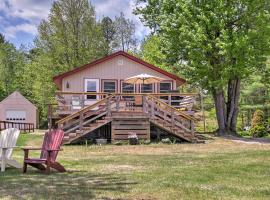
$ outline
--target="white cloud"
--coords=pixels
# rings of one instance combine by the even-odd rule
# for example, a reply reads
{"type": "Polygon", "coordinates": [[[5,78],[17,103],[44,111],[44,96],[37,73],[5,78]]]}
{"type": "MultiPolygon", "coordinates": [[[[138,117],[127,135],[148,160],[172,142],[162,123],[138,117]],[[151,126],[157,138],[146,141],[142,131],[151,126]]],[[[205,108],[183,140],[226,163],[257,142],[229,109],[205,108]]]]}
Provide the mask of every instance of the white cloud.
{"type": "MultiPolygon", "coordinates": [[[[3,32],[8,39],[16,38],[20,32],[28,33],[34,37],[37,32],[37,27],[42,19],[46,19],[49,13],[53,0],[0,0],[0,11],[2,12],[2,16],[0,13],[0,32],[3,32]]],[[[128,19],[132,19],[136,26],[136,31],[135,36],[140,40],[142,40],[146,34],[150,32],[148,28],[143,26],[139,19],[139,17],[133,14],[134,2],[136,0],[89,0],[95,8],[97,18],[100,19],[104,16],[108,16],[113,19],[115,16],[119,16],[122,11],[128,19]]],[[[22,44],[26,41],[21,41],[22,44]]]]}
{"type": "Polygon", "coordinates": [[[52,1],[53,0],[9,0],[8,5],[8,11],[7,15],[11,17],[23,19],[28,21],[32,23],[38,24],[40,21],[40,20],[45,18],[48,16],[52,1]]]}
{"type": "Polygon", "coordinates": [[[15,26],[11,26],[7,27],[4,29],[5,35],[8,38],[15,38],[17,33],[22,32],[29,33],[33,35],[37,34],[37,29],[35,25],[27,23],[23,24],[20,24],[15,26]]]}

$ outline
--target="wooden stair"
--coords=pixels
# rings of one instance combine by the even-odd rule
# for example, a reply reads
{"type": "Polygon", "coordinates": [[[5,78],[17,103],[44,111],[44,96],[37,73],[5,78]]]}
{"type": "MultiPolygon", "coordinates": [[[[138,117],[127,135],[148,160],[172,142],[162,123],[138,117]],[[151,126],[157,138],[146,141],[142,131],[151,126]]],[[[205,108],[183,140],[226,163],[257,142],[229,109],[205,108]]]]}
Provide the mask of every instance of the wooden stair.
{"type": "Polygon", "coordinates": [[[100,100],[94,104],[86,107],[74,113],[69,115],[62,119],[56,122],[58,125],[58,127],[64,130],[65,134],[63,141],[63,144],[70,144],[78,140],[86,135],[111,122],[111,114],[110,110],[114,101],[112,97],[115,95],[111,95],[101,100],[100,100]]]}
{"type": "Polygon", "coordinates": [[[178,110],[157,98],[153,96],[147,96],[145,100],[144,111],[145,112],[149,114],[149,119],[152,124],[179,138],[192,143],[203,143],[204,141],[198,138],[194,131],[194,123],[196,119],[178,110]]]}
{"type": "Polygon", "coordinates": [[[85,126],[81,129],[83,130],[76,130],[76,132],[73,132],[65,134],[63,141],[63,144],[69,144],[88,134],[105,125],[111,122],[111,120],[102,120],[102,122],[94,122],[89,125],[91,126],[85,126]]]}

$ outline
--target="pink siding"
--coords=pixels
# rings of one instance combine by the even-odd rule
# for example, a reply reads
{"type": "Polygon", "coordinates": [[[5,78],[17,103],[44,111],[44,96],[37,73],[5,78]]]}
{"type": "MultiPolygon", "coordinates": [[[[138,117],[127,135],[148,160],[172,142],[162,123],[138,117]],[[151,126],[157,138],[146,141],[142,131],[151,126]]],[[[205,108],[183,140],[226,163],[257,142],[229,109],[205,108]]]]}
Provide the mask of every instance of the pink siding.
{"type": "Polygon", "coordinates": [[[0,120],[6,120],[6,111],[11,110],[15,110],[26,111],[26,117],[25,121],[20,121],[23,122],[30,123],[34,123],[35,127],[37,126],[37,109],[34,105],[18,92],[16,91],[9,96],[1,102],[0,103],[0,120]]]}
{"type": "MultiPolygon", "coordinates": [[[[135,62],[121,55],[114,58],[98,64],[94,67],[89,68],[78,72],[63,78],[62,85],[63,91],[82,92],[84,91],[84,79],[99,79],[100,84],[100,92],[101,90],[101,79],[117,79],[118,88],[118,92],[120,92],[120,87],[121,81],[129,77],[137,75],[144,73],[160,77],[166,79],[164,80],[173,81],[173,89],[176,89],[176,81],[169,77],[165,75],[151,69],[141,64],[135,62]],[[66,87],[68,81],[69,85],[69,88],[66,87]],[[120,61],[123,64],[119,64],[120,61]]],[[[155,85],[155,92],[157,92],[157,85],[155,85]]]]}

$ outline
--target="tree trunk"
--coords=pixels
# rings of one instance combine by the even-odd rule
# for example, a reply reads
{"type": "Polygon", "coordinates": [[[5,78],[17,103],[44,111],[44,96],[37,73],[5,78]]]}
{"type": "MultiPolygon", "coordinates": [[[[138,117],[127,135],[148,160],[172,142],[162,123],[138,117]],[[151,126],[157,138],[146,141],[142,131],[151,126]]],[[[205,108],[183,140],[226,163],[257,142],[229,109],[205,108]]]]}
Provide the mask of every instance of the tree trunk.
{"type": "Polygon", "coordinates": [[[220,135],[236,135],[237,133],[236,127],[237,125],[237,119],[239,110],[238,106],[240,94],[240,79],[238,78],[233,78],[235,79],[230,79],[228,83],[227,97],[227,101],[225,104],[225,100],[224,93],[223,89],[218,89],[214,90],[213,95],[214,100],[215,104],[217,120],[219,128],[218,127],[217,134],[220,135]]]}
{"type": "Polygon", "coordinates": [[[227,125],[229,129],[232,133],[236,134],[237,119],[239,110],[238,106],[240,94],[240,79],[238,78],[234,78],[236,79],[230,79],[228,83],[228,92],[227,111],[228,114],[227,119],[227,125]]]}
{"type": "Polygon", "coordinates": [[[215,104],[216,114],[218,125],[218,130],[216,131],[218,135],[221,135],[226,134],[226,112],[225,105],[226,107],[224,93],[223,89],[217,89],[213,91],[213,96],[215,104]]]}

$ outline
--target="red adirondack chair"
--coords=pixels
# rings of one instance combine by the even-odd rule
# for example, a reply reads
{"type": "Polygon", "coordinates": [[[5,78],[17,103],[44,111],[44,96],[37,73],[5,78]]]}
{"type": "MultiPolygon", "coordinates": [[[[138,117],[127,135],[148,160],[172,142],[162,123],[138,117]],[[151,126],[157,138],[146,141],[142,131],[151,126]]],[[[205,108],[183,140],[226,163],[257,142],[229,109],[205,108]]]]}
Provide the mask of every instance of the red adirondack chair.
{"type": "Polygon", "coordinates": [[[28,147],[22,148],[24,151],[24,158],[23,173],[26,173],[27,169],[27,165],[29,165],[45,172],[48,173],[50,172],[50,168],[53,168],[60,172],[65,172],[66,170],[65,169],[60,163],[56,162],[56,158],[58,153],[61,149],[60,148],[64,135],[64,132],[61,130],[54,130],[50,132],[46,132],[44,138],[42,148],[34,148],[28,147]],[[29,151],[31,150],[41,150],[41,153],[40,158],[29,158],[29,151]]]}

